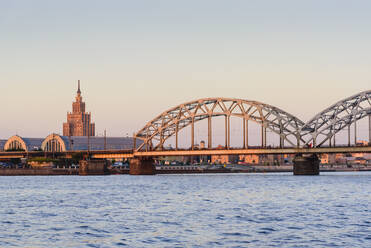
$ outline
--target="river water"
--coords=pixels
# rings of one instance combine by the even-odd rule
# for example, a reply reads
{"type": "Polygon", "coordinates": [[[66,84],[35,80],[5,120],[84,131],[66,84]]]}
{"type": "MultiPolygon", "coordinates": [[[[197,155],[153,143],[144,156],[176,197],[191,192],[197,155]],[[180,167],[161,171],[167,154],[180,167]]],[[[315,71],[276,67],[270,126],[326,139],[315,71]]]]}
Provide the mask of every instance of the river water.
{"type": "Polygon", "coordinates": [[[0,177],[0,247],[171,247],[371,247],[371,172],[326,173],[322,172],[320,176],[294,176],[290,173],[260,174],[234,174],[131,176],[127,175],[107,176],[88,176],[0,177]]]}

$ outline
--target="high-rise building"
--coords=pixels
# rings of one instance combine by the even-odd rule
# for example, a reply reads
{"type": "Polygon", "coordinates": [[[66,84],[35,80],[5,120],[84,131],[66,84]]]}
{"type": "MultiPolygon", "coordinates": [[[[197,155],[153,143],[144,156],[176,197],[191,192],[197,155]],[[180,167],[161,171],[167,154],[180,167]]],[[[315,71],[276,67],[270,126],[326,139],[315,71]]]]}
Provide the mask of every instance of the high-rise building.
{"type": "Polygon", "coordinates": [[[80,80],[78,80],[78,88],[76,97],[76,101],[72,105],[72,113],[70,112],[67,113],[67,123],[63,123],[63,136],[95,136],[95,123],[91,123],[91,113],[85,113],[85,101],[83,103],[80,88],[80,80]]]}

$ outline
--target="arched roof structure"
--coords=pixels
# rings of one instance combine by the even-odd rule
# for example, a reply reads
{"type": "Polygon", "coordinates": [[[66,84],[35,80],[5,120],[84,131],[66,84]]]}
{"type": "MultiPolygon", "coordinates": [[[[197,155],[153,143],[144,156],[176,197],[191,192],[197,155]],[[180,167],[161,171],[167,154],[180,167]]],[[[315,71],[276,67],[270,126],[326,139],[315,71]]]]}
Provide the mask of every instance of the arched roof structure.
{"type": "Polygon", "coordinates": [[[150,146],[152,150],[160,149],[166,140],[172,136],[177,134],[180,130],[186,127],[204,119],[220,116],[224,116],[228,118],[232,116],[239,117],[257,123],[266,128],[279,135],[281,139],[287,141],[290,145],[295,146],[299,144],[301,139],[300,130],[304,123],[296,117],[276,107],[266,104],[260,102],[241,99],[227,98],[205,98],[181,104],[164,112],[149,122],[134,135],[145,142],[139,146],[138,150],[142,149],[146,145],[150,146]],[[154,145],[155,141],[158,144],[154,145]]]}
{"type": "Polygon", "coordinates": [[[332,105],[316,115],[301,128],[301,137],[305,140],[305,144],[313,143],[313,146],[320,146],[333,137],[336,133],[355,122],[367,116],[371,116],[371,89],[354,95],[344,99],[332,105]]]}
{"type": "Polygon", "coordinates": [[[68,149],[68,140],[64,137],[54,133],[47,136],[42,143],[41,148],[44,151],[56,151],[60,152],[67,151],[68,149]]]}
{"type": "Polygon", "coordinates": [[[21,137],[17,135],[14,135],[7,140],[4,146],[4,149],[5,151],[10,150],[20,150],[29,151],[36,150],[40,149],[41,145],[43,139],[37,138],[27,138],[21,137]]]}

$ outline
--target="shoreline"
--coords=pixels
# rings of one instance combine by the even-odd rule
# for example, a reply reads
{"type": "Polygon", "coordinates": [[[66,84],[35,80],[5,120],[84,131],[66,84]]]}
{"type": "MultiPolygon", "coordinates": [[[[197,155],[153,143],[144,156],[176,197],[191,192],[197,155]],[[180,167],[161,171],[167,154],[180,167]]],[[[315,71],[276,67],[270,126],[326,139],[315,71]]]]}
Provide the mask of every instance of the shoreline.
{"type": "MultiPolygon", "coordinates": [[[[185,169],[171,168],[157,169],[155,174],[205,174],[226,173],[224,174],[233,173],[272,173],[289,172],[293,172],[292,166],[254,166],[254,167],[233,169],[227,168],[209,169],[197,168],[185,169]]],[[[71,175],[79,175],[79,169],[75,168],[45,168],[41,169],[23,168],[12,169],[6,168],[0,168],[0,176],[48,176],[71,175]]],[[[371,167],[369,166],[367,167],[352,168],[342,167],[324,167],[320,168],[320,172],[356,172],[371,171],[371,167]]],[[[110,168],[106,172],[98,175],[116,175],[129,174],[129,169],[124,169],[110,168]]]]}

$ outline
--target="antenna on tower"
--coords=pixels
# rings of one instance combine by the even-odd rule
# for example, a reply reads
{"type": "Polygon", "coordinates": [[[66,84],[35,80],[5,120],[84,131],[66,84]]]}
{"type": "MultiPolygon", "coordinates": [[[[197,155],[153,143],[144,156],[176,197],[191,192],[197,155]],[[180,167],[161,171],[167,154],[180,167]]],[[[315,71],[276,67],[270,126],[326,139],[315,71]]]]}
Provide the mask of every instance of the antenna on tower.
{"type": "Polygon", "coordinates": [[[77,93],[80,94],[81,93],[80,88],[80,80],[78,80],[78,89],[77,93]]]}

